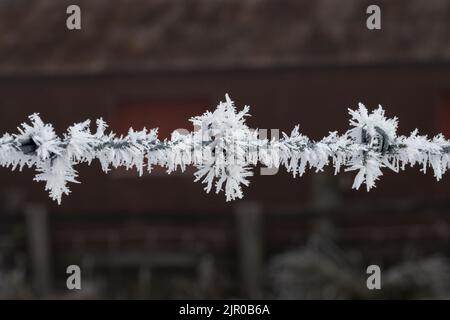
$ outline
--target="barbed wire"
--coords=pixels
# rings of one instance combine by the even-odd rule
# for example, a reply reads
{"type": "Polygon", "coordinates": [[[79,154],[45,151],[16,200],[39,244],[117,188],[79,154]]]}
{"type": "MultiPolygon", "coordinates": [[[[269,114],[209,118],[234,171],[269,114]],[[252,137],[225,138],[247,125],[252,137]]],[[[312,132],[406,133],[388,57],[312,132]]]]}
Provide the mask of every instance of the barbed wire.
{"type": "Polygon", "coordinates": [[[150,174],[154,166],[162,166],[170,173],[179,169],[183,171],[191,165],[196,167],[195,180],[206,184],[205,189],[208,193],[214,188],[217,193],[224,191],[228,201],[243,197],[242,186],[249,186],[249,177],[253,175],[251,168],[259,164],[269,167],[278,168],[282,166],[295,177],[303,174],[307,168],[322,171],[326,165],[332,165],[336,175],[343,167],[345,171],[357,171],[352,188],[358,189],[364,183],[368,192],[383,173],[381,169],[385,167],[396,172],[404,170],[407,165],[420,165],[423,172],[430,166],[439,181],[450,165],[450,142],[440,134],[430,139],[426,136],[419,135],[417,129],[408,136],[396,136],[398,118],[387,118],[381,105],[370,113],[361,102],[357,110],[349,109],[351,129],[341,135],[334,131],[319,141],[314,141],[301,134],[297,125],[290,134],[283,133],[280,139],[264,139],[260,137],[260,130],[249,128],[244,121],[249,114],[249,107],[245,106],[242,111],[237,111],[232,101],[227,94],[225,102],[220,102],[215,110],[190,119],[196,130],[185,134],[175,131],[169,139],[159,140],[157,129],[136,131],[131,128],[126,136],[118,136],[112,132],[107,133],[107,124],[101,119],[96,121],[96,131],[91,133],[90,120],[70,126],[62,136],[58,136],[51,124],[44,123],[38,114],[29,116],[30,124],[23,123],[16,134],[4,134],[0,139],[0,166],[21,171],[24,167],[35,168],[37,173],[34,180],[45,182],[51,198],[60,204],[62,196],[71,193],[67,183],[78,183],[78,174],[74,167],[83,163],[89,165],[97,159],[105,173],[116,167],[135,168],[141,176],[146,171],[150,174]]]}

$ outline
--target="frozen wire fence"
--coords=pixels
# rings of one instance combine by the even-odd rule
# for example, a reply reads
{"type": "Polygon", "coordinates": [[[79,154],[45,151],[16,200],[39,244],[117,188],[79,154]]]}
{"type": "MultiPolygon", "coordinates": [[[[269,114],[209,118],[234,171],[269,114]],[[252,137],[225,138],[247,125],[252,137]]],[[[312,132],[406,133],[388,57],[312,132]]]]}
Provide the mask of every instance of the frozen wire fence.
{"type": "Polygon", "coordinates": [[[5,134],[0,139],[0,165],[14,170],[28,167],[36,169],[35,181],[44,181],[51,198],[61,204],[62,195],[70,193],[68,182],[78,183],[74,166],[83,163],[90,164],[94,159],[99,161],[104,172],[122,166],[128,169],[135,168],[140,175],[156,166],[164,166],[169,174],[178,169],[184,170],[189,165],[196,166],[195,180],[203,182],[208,193],[214,188],[217,193],[224,190],[227,201],[243,197],[242,185],[248,186],[252,167],[259,163],[265,166],[278,168],[283,165],[294,177],[300,176],[309,168],[319,171],[331,163],[337,175],[343,167],[347,171],[357,171],[352,188],[357,189],[364,183],[369,191],[382,174],[381,168],[386,167],[398,173],[407,166],[421,165],[423,173],[430,166],[438,181],[449,167],[450,142],[440,134],[431,139],[426,136],[419,135],[417,129],[408,136],[397,136],[397,118],[387,119],[381,106],[370,114],[362,103],[357,110],[349,110],[351,129],[341,135],[334,131],[319,141],[314,141],[301,134],[297,125],[290,134],[282,133],[281,139],[260,139],[258,129],[251,129],[244,123],[249,111],[248,105],[240,111],[236,110],[233,102],[226,94],[226,101],[220,103],[215,110],[190,119],[194,126],[199,129],[187,134],[173,133],[169,140],[158,140],[157,129],[136,131],[131,128],[126,136],[118,136],[111,132],[106,133],[107,125],[102,119],[97,120],[97,129],[92,134],[89,121],[74,124],[61,136],[57,136],[52,125],[44,123],[37,113],[30,116],[31,124],[23,123],[16,134],[5,134]]]}

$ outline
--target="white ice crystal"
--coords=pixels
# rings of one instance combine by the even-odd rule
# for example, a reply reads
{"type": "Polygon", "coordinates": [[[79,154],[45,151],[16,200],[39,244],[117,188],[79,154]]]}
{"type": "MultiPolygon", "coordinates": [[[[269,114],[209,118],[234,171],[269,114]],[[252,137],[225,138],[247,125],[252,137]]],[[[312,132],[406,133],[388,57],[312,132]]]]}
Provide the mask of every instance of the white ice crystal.
{"type": "Polygon", "coordinates": [[[363,129],[367,131],[371,137],[378,133],[377,132],[376,128],[382,129],[388,138],[389,142],[393,142],[395,138],[398,124],[398,119],[395,117],[391,119],[385,117],[385,113],[384,109],[380,106],[376,109],[369,113],[366,107],[361,103],[358,104],[359,108],[356,110],[348,109],[351,116],[350,125],[354,127],[349,130],[350,135],[356,140],[360,142],[361,137],[363,129]]]}
{"type": "Polygon", "coordinates": [[[45,190],[49,191],[50,197],[55,200],[60,204],[62,199],[62,195],[67,195],[71,192],[67,185],[68,182],[75,183],[79,183],[76,179],[77,173],[74,169],[68,157],[56,157],[56,158],[48,160],[38,165],[36,170],[41,173],[37,174],[34,179],[36,181],[43,181],[46,183],[45,190]]]}
{"type": "Polygon", "coordinates": [[[375,148],[373,142],[389,145],[395,142],[398,122],[397,118],[389,119],[385,117],[385,113],[381,106],[370,113],[362,103],[359,103],[359,108],[355,110],[348,109],[351,116],[350,123],[353,128],[348,131],[348,136],[353,142],[357,144],[353,151],[348,154],[348,161],[349,167],[345,170],[349,171],[358,170],[352,188],[357,189],[365,182],[367,191],[374,187],[376,182],[382,174],[381,168],[387,166],[391,167],[389,155],[385,153],[380,152],[379,147],[375,148]]]}
{"type": "Polygon", "coordinates": [[[67,157],[75,162],[79,162],[85,160],[89,163],[93,160],[94,156],[93,147],[95,144],[95,138],[90,132],[90,121],[88,120],[82,123],[78,123],[68,128],[67,132],[64,136],[64,140],[66,141],[67,145],[66,152],[67,150],[67,157]]]}
{"type": "Polygon", "coordinates": [[[250,148],[249,142],[255,136],[245,123],[245,117],[248,116],[249,107],[247,106],[241,111],[237,113],[233,102],[227,94],[226,101],[219,104],[214,112],[208,111],[201,116],[191,118],[193,125],[199,128],[194,134],[194,140],[200,141],[205,144],[203,158],[203,163],[196,166],[200,169],[195,173],[196,181],[201,181],[206,184],[205,191],[209,193],[211,190],[215,181],[216,194],[224,189],[227,201],[243,197],[241,186],[243,185],[247,186],[249,182],[247,178],[253,174],[247,165],[246,156],[250,148]]]}
{"type": "Polygon", "coordinates": [[[44,160],[49,159],[51,155],[56,154],[60,154],[62,150],[60,146],[61,142],[59,138],[57,137],[51,124],[45,124],[41,119],[38,114],[34,114],[29,117],[31,121],[31,126],[26,123],[22,123],[22,128],[18,128],[19,132],[16,136],[16,140],[20,142],[25,142],[27,143],[31,142],[35,144],[36,148],[35,152],[37,156],[40,160],[44,160]]]}

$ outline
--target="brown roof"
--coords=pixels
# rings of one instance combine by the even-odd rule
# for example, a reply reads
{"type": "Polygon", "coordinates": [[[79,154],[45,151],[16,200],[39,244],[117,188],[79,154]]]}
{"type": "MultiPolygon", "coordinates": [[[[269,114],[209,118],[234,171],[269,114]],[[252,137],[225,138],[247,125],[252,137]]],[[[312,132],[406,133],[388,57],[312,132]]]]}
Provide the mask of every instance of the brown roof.
{"type": "Polygon", "coordinates": [[[343,1],[329,0],[303,1],[287,0],[283,1],[267,0],[188,0],[87,0],[83,1],[69,0],[2,0],[0,7],[0,75],[21,74],[91,73],[129,70],[133,71],[182,68],[191,69],[288,66],[295,65],[339,64],[365,64],[399,62],[448,62],[450,58],[450,0],[416,0],[376,1],[382,10],[382,31],[369,31],[366,27],[366,8],[373,1],[349,0],[343,1]],[[82,31],[70,31],[65,28],[66,8],[70,4],[79,4],[82,11],[82,31]]]}

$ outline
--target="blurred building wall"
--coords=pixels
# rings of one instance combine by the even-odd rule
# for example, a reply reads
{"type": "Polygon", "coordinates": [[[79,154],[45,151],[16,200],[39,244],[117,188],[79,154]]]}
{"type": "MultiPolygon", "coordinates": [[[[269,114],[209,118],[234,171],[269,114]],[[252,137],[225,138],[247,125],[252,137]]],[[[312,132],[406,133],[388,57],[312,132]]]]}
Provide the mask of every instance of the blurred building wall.
{"type": "MultiPolygon", "coordinates": [[[[127,104],[160,105],[186,101],[186,116],[192,108],[192,116],[214,107],[228,91],[240,106],[250,104],[252,116],[248,121],[252,127],[283,130],[289,132],[299,122],[302,132],[317,140],[333,130],[344,132],[348,127],[347,108],[355,108],[360,101],[373,108],[380,104],[386,108],[388,117],[398,116],[400,120],[399,133],[406,134],[418,127],[422,134],[433,135],[446,128],[439,120],[440,108],[450,108],[444,98],[450,88],[449,65],[409,66],[397,66],[387,65],[374,67],[294,68],[285,69],[184,72],[169,72],[117,75],[62,77],[21,77],[0,79],[1,127],[5,132],[11,132],[32,113],[39,112],[44,119],[54,124],[60,134],[73,122],[102,117],[113,124],[111,129],[118,129],[113,120],[118,108],[127,104]],[[194,108],[187,101],[200,101],[194,108]]],[[[138,178],[137,173],[114,170],[106,176],[97,163],[90,167],[78,166],[81,184],[72,186],[72,194],[65,198],[61,207],[51,204],[41,184],[33,182],[31,169],[21,173],[4,170],[0,171],[3,192],[18,190],[26,200],[48,203],[57,211],[166,210],[190,210],[223,211],[233,205],[224,201],[223,195],[205,194],[201,184],[193,182],[193,169],[183,174],[168,175],[158,170],[153,174],[138,178]]],[[[400,174],[386,172],[376,189],[370,192],[350,190],[353,173],[341,173],[335,178],[336,190],[343,198],[376,199],[397,198],[438,198],[447,196],[448,176],[437,184],[431,174],[424,175],[416,167],[400,174]]],[[[292,205],[307,204],[313,193],[311,182],[317,174],[309,172],[300,178],[294,179],[282,169],[274,176],[261,176],[257,167],[250,187],[245,188],[246,200],[259,200],[268,205],[292,205]]],[[[171,127],[170,113],[168,119],[145,118],[138,121],[148,127],[157,127],[160,120],[171,127]]],[[[192,131],[187,115],[184,128],[192,131]]],[[[180,128],[181,119],[173,123],[173,129],[180,128]]],[[[322,175],[332,175],[331,170],[326,170],[322,175]]],[[[121,122],[121,127],[135,124],[121,122]]]]}

